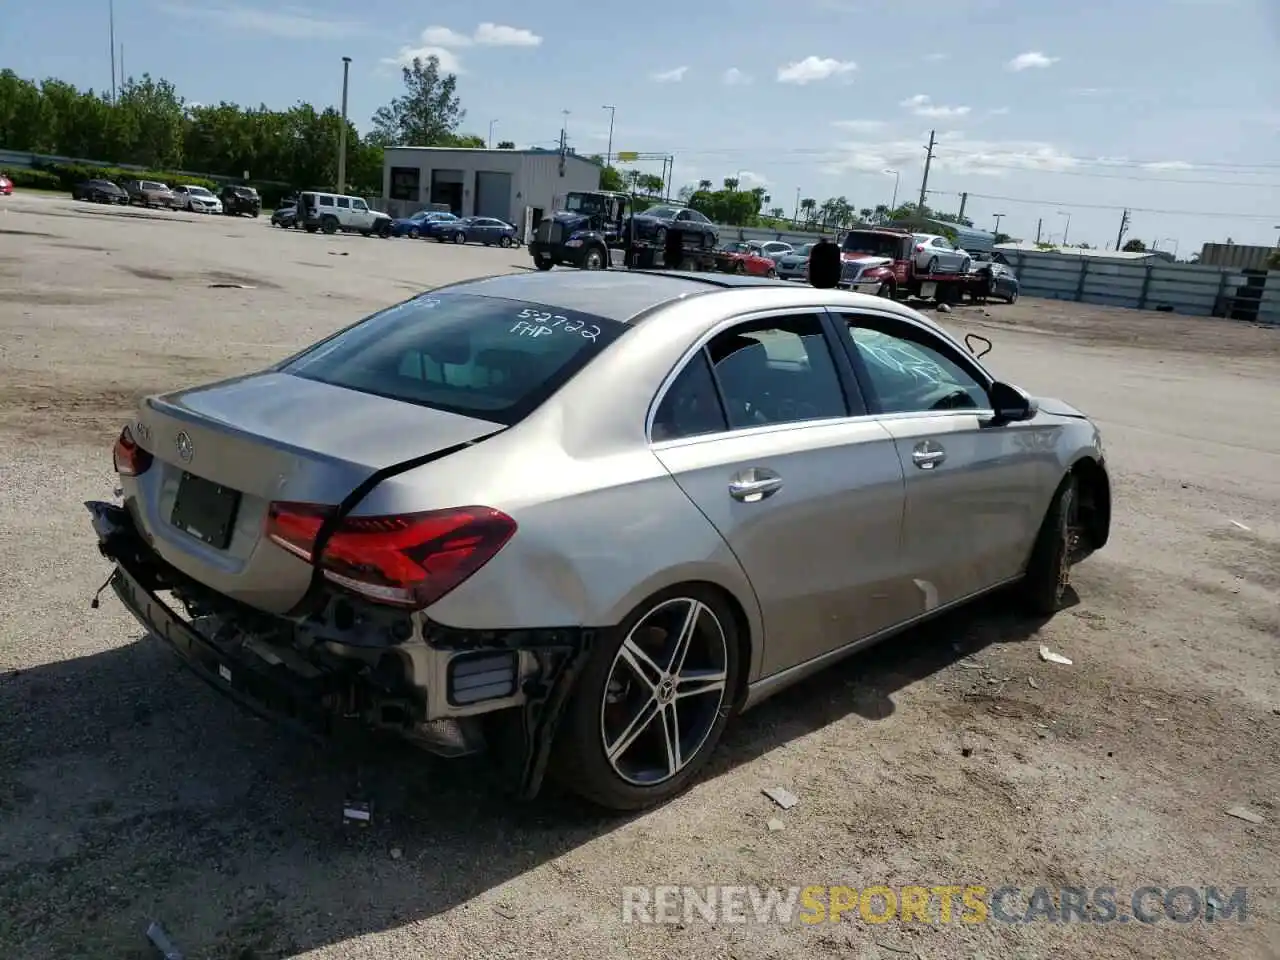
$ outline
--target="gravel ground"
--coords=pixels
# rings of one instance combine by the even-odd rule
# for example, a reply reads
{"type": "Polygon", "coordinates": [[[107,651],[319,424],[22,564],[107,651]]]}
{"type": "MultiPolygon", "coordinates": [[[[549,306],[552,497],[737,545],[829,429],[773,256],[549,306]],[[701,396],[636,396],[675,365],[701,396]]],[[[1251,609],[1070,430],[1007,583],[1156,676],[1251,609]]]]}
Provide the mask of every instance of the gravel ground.
{"type": "Polygon", "coordinates": [[[399,747],[377,747],[360,758],[303,745],[211,692],[141,631],[111,595],[93,612],[88,601],[107,574],[80,502],[111,496],[110,441],[138,395],[254,369],[379,306],[448,280],[527,268],[525,252],[273,231],[262,221],[134,213],[21,195],[0,201],[0,426],[8,454],[0,465],[0,601],[0,957],[152,957],[146,923],[159,919],[189,958],[624,957],[1231,958],[1277,957],[1280,796],[1280,362],[1280,329],[1038,301],[954,311],[944,321],[995,340],[990,366],[1008,380],[1080,404],[1104,425],[1117,499],[1112,543],[1075,572],[1076,604],[1045,624],[1026,623],[993,599],[900,638],[796,688],[734,723],[709,774],[684,797],[640,818],[606,819],[558,797],[514,808],[489,789],[479,764],[439,762],[399,747]],[[621,887],[659,884],[1084,886],[1249,887],[1246,923],[873,923],[853,912],[835,924],[622,924],[621,887]],[[341,800],[356,788],[375,801],[372,827],[343,827],[341,800]],[[760,792],[773,784],[794,790],[801,802],[783,813],[760,792]],[[1040,661],[1040,643],[1073,659],[1071,667],[1040,661]],[[1225,815],[1238,804],[1262,816],[1257,824],[1225,815]]]}

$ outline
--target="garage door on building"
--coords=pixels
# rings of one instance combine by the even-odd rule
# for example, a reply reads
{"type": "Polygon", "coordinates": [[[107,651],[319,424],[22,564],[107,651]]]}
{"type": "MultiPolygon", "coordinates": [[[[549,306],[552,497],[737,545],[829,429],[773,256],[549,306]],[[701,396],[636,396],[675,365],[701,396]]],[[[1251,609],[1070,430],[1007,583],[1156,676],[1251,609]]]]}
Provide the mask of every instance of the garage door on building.
{"type": "Polygon", "coordinates": [[[512,223],[511,200],[511,174],[503,172],[478,171],[476,175],[476,192],[474,208],[475,215],[494,218],[512,223]]]}

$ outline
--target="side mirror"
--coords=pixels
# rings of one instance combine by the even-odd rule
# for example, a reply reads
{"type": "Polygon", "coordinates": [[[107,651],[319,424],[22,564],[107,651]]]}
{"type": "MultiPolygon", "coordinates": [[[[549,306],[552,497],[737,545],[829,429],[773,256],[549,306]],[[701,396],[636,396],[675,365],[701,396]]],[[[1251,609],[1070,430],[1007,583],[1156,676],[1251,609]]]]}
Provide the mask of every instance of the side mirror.
{"type": "Polygon", "coordinates": [[[1020,388],[997,380],[992,385],[989,391],[989,396],[995,415],[995,423],[1021,422],[1032,419],[1038,413],[1038,405],[1032,397],[1020,388]]]}

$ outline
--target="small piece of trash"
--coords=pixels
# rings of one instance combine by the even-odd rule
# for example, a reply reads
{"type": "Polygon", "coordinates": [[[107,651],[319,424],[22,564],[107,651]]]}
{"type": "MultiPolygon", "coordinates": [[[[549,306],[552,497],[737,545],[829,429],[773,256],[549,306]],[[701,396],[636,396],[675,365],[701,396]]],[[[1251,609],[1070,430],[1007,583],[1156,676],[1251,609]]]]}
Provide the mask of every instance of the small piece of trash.
{"type": "Polygon", "coordinates": [[[1063,665],[1072,665],[1074,661],[1062,655],[1052,651],[1043,644],[1039,646],[1039,655],[1042,660],[1063,665]]]}
{"type": "Polygon", "coordinates": [[[1235,526],[1240,529],[1244,531],[1249,532],[1251,528],[1241,522],[1234,520],[1229,521],[1235,526]]]}
{"type": "Polygon", "coordinates": [[[779,787],[764,788],[762,792],[784,810],[788,810],[795,806],[799,802],[799,798],[785,788],[779,787]]]}
{"type": "Polygon", "coordinates": [[[905,948],[878,940],[875,943],[876,947],[894,953],[906,955],[914,954],[916,951],[911,948],[905,948]]]}
{"type": "Polygon", "coordinates": [[[1033,677],[1028,677],[1027,680],[1030,687],[1034,689],[1040,689],[1038,684],[1033,677]]]}
{"type": "Polygon", "coordinates": [[[404,855],[401,849],[397,847],[393,847],[390,851],[390,855],[393,860],[399,860],[404,855]]]}
{"type": "Polygon", "coordinates": [[[784,830],[784,823],[780,820],[776,818],[770,818],[767,823],[767,827],[770,832],[778,832],[784,830]]]}
{"type": "Polygon", "coordinates": [[[152,921],[146,930],[146,936],[161,953],[166,960],[183,960],[183,955],[173,943],[164,929],[157,922],[152,921]]]}
{"type": "Polygon", "coordinates": [[[975,662],[962,660],[957,662],[957,666],[966,669],[983,669],[983,664],[975,662]]]}
{"type": "Polygon", "coordinates": [[[514,919],[517,915],[515,911],[509,907],[503,904],[495,904],[493,907],[493,911],[506,919],[514,919]]]}
{"type": "Polygon", "coordinates": [[[244,290],[257,289],[253,286],[239,283],[216,282],[208,284],[208,287],[212,289],[240,289],[244,290]]]}
{"type": "Polygon", "coordinates": [[[942,303],[937,306],[938,312],[947,313],[952,312],[952,308],[946,303],[942,303]]]}
{"type": "Polygon", "coordinates": [[[365,801],[349,800],[344,803],[343,810],[343,816],[344,822],[357,824],[361,826],[368,826],[371,820],[372,812],[372,803],[365,801]]]}
{"type": "Polygon", "coordinates": [[[1265,822],[1264,818],[1260,815],[1242,806],[1236,806],[1225,810],[1227,815],[1259,826],[1265,822]]]}
{"type": "Polygon", "coordinates": [[[1149,700],[1145,699],[1139,699],[1139,704],[1144,707],[1150,709],[1155,709],[1157,705],[1153,702],[1149,700]]]}
{"type": "Polygon", "coordinates": [[[328,255],[341,256],[348,256],[350,252],[344,251],[328,251],[328,255]]]}

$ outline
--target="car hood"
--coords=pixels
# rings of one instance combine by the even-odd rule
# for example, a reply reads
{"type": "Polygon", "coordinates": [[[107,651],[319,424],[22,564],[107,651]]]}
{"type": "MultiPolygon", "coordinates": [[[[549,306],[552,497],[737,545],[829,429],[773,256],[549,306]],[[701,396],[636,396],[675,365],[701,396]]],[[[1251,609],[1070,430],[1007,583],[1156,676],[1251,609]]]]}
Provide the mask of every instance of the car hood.
{"type": "Polygon", "coordinates": [[[847,264],[852,263],[864,268],[886,266],[894,263],[891,258],[860,253],[852,252],[850,253],[842,253],[842,261],[847,264]]]}
{"type": "Polygon", "coordinates": [[[577,213],[566,211],[557,211],[552,216],[553,221],[567,227],[574,227],[587,222],[589,218],[583,215],[577,213]]]}
{"type": "Polygon", "coordinates": [[[1078,409],[1062,400],[1050,397],[1037,397],[1036,401],[1040,411],[1051,415],[1088,420],[1087,415],[1078,409]]]}

